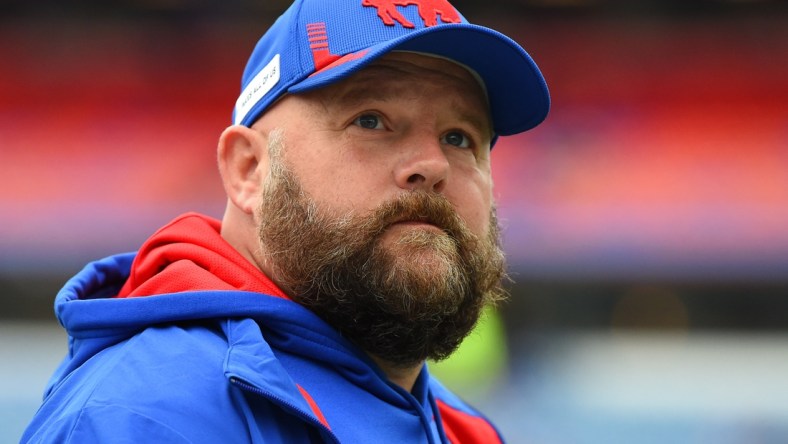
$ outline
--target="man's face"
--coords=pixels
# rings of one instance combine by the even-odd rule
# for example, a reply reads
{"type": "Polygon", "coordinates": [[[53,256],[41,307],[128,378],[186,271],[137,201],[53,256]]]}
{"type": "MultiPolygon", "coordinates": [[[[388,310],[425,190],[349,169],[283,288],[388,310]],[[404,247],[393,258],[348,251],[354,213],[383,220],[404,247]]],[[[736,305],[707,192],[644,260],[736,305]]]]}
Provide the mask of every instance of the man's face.
{"type": "MultiPolygon", "coordinates": [[[[283,130],[287,148],[283,154],[284,161],[300,181],[304,190],[326,211],[336,215],[351,211],[361,214],[406,191],[416,190],[441,194],[447,198],[472,231],[479,236],[487,232],[492,196],[490,161],[491,122],[486,98],[479,84],[467,70],[447,60],[409,53],[391,53],[343,82],[305,94],[287,96],[267,112],[262,124],[265,134],[276,127],[283,130]]],[[[402,223],[391,228],[390,237],[409,230],[431,228],[428,224],[402,223]]]]}
{"type": "Polygon", "coordinates": [[[263,262],[270,264],[269,274],[295,300],[309,307],[368,352],[395,364],[413,365],[425,358],[445,358],[471,329],[484,305],[499,297],[504,267],[492,205],[489,154],[491,128],[486,99],[478,83],[464,68],[445,60],[413,54],[395,53],[383,58],[344,82],[308,94],[284,98],[256,126],[269,136],[270,168],[257,217],[263,262]]]}

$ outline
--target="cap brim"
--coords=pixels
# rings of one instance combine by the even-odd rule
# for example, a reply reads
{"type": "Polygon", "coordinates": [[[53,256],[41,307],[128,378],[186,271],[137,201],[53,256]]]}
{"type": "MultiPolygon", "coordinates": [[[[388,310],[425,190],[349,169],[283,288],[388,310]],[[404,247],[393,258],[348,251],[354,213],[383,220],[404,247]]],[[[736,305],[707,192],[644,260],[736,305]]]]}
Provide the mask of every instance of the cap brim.
{"type": "Polygon", "coordinates": [[[348,55],[341,63],[323,69],[290,86],[288,93],[298,93],[322,87],[346,78],[381,56],[394,50],[421,52],[438,55],[458,62],[474,70],[484,82],[489,98],[494,130],[499,135],[511,135],[528,130],[536,126],[546,118],[550,105],[549,93],[543,76],[531,57],[513,40],[498,32],[481,26],[469,24],[446,24],[422,29],[348,55]]]}

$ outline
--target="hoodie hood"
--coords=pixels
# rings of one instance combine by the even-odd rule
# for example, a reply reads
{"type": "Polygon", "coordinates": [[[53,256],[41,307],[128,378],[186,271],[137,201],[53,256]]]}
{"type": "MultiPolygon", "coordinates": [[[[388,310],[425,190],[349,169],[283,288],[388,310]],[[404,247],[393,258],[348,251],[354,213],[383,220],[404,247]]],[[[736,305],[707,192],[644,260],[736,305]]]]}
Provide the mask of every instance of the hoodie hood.
{"type": "Polygon", "coordinates": [[[64,376],[101,350],[130,337],[148,327],[170,323],[199,322],[232,318],[249,318],[255,320],[262,331],[273,333],[265,339],[274,347],[281,346],[290,352],[319,359],[323,357],[341,367],[375,366],[365,354],[309,310],[293,302],[262,273],[225,242],[219,234],[220,222],[191,212],[178,218],[155,233],[138,252],[115,255],[89,264],[68,282],[55,298],[55,314],[69,334],[69,355],[58,373],[64,376]]]}

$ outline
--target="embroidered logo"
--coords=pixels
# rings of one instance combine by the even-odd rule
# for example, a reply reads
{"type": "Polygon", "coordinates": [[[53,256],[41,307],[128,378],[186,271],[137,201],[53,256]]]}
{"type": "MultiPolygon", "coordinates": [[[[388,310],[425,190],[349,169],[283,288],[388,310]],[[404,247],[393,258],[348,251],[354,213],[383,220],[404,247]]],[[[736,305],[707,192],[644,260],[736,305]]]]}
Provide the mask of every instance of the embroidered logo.
{"type": "Polygon", "coordinates": [[[375,7],[377,10],[377,14],[386,25],[391,26],[396,26],[395,21],[399,23],[406,28],[415,28],[414,24],[408,20],[397,10],[397,6],[406,6],[413,5],[417,6],[419,15],[426,27],[436,26],[438,23],[438,16],[443,23],[460,23],[461,19],[456,9],[446,0],[362,0],[362,5],[368,7],[375,7]]]}
{"type": "MultiPolygon", "coordinates": [[[[439,22],[448,23],[461,23],[461,19],[456,9],[446,0],[361,0],[362,6],[376,8],[378,17],[388,26],[396,26],[397,22],[405,28],[415,28],[414,24],[407,19],[399,12],[398,7],[416,6],[420,17],[426,27],[437,26],[439,22]]],[[[328,34],[325,22],[315,22],[306,24],[307,37],[312,55],[315,68],[314,75],[323,70],[330,69],[356,59],[362,58],[366,54],[367,50],[341,55],[330,53],[328,34]]]]}

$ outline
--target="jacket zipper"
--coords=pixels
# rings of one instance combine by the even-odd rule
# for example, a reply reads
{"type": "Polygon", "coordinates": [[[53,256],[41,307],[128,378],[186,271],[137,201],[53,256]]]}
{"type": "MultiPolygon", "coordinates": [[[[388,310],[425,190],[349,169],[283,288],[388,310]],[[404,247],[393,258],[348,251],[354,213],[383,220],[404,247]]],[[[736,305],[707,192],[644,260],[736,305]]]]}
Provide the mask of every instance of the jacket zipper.
{"type": "Polygon", "coordinates": [[[277,396],[276,396],[269,392],[264,391],[236,377],[230,377],[230,382],[241,388],[241,389],[255,394],[261,396],[287,408],[300,419],[323,430],[332,441],[336,444],[340,444],[338,438],[334,435],[332,431],[315,418],[305,413],[296,406],[277,396]]]}

